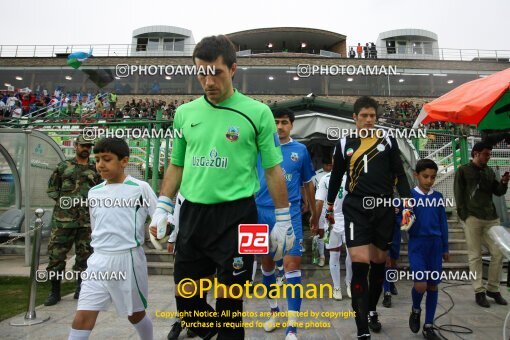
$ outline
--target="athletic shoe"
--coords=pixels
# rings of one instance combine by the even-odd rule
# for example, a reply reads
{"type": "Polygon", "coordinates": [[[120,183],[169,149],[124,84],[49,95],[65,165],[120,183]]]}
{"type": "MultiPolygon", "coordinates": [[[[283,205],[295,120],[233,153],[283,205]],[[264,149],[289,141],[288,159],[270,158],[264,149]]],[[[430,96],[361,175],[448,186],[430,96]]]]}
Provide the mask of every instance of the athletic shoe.
{"type": "Polygon", "coordinates": [[[346,282],[347,294],[349,298],[352,298],[351,291],[351,284],[350,282],[346,282]]]}
{"type": "Polygon", "coordinates": [[[359,335],[358,334],[357,339],[364,340],[369,340],[371,339],[371,335],[369,334],[362,334],[364,335],[359,335]]]}
{"type": "Polygon", "coordinates": [[[177,340],[182,330],[182,327],[180,321],[176,321],[172,326],[172,327],[170,331],[167,336],[167,339],[170,340],[177,340]]]}
{"type": "Polygon", "coordinates": [[[263,327],[266,332],[271,332],[276,329],[276,325],[277,319],[278,318],[276,313],[272,313],[271,317],[265,322],[264,321],[263,327]]]}
{"type": "Polygon", "coordinates": [[[378,313],[374,311],[371,311],[368,316],[368,323],[370,330],[371,330],[376,333],[380,332],[382,326],[378,319],[378,313]]]}
{"type": "Polygon", "coordinates": [[[392,295],[398,295],[398,291],[394,282],[391,282],[390,285],[390,291],[392,295]]]}
{"type": "Polygon", "coordinates": [[[338,300],[336,301],[340,301],[342,300],[342,296],[341,289],[339,288],[334,288],[333,293],[333,299],[338,300]]]}
{"type": "Polygon", "coordinates": [[[276,277],[276,283],[278,286],[282,286],[285,280],[285,277],[283,269],[282,271],[279,271],[276,277]]]}
{"type": "Polygon", "coordinates": [[[382,305],[387,308],[391,308],[392,302],[391,300],[392,296],[390,292],[385,292],[384,295],[382,305]]]}
{"type": "Polygon", "coordinates": [[[323,267],[325,264],[325,257],[323,256],[322,255],[319,259],[318,265],[319,267],[323,267]]]}
{"type": "Polygon", "coordinates": [[[423,333],[424,338],[430,340],[441,340],[441,339],[434,331],[434,329],[432,325],[429,325],[425,326],[424,324],[422,335],[423,333]]]}
{"type": "Polygon", "coordinates": [[[292,332],[291,332],[287,333],[287,334],[285,338],[285,340],[296,340],[298,339],[296,333],[292,332]]]}
{"type": "Polygon", "coordinates": [[[409,326],[412,332],[414,333],[418,333],[420,326],[421,321],[420,320],[421,314],[421,310],[416,311],[413,307],[409,318],[409,326]]]}

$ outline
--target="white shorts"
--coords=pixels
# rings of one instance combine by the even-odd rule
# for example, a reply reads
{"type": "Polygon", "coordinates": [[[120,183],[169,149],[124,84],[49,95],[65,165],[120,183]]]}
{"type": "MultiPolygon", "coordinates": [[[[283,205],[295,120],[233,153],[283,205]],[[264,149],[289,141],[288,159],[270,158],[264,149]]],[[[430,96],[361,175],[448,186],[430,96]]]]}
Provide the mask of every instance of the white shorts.
{"type": "MultiPolygon", "coordinates": [[[[319,220],[319,229],[326,230],[327,230],[329,225],[328,224],[324,216],[321,216],[319,220]]],[[[333,228],[338,225],[340,225],[340,229],[344,229],[344,218],[343,216],[339,217],[335,216],[335,224],[333,227],[333,228]]]]}
{"type": "Polygon", "coordinates": [[[96,251],[90,256],[87,262],[87,274],[89,279],[82,281],[77,310],[106,311],[108,308],[112,301],[119,316],[129,316],[136,312],[142,311],[147,308],[148,294],[148,275],[146,259],[142,246],[120,253],[104,253],[96,251]],[[118,280],[91,279],[95,273],[110,273],[108,274],[117,273],[118,280]]]}
{"type": "Polygon", "coordinates": [[[329,238],[329,243],[325,245],[327,250],[328,249],[332,249],[340,247],[344,242],[345,244],[345,233],[341,232],[335,232],[333,229],[330,233],[329,238]]]}

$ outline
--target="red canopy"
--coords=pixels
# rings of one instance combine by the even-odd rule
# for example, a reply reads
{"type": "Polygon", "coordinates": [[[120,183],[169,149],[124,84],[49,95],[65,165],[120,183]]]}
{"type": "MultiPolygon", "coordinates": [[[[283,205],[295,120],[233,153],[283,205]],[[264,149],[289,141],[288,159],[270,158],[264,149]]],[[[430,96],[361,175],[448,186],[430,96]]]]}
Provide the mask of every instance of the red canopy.
{"type": "Polygon", "coordinates": [[[434,121],[446,121],[461,124],[478,124],[485,116],[491,108],[506,91],[510,89],[510,68],[503,71],[463,84],[435,100],[424,105],[419,117],[415,126],[420,123],[425,124],[434,121]]]}

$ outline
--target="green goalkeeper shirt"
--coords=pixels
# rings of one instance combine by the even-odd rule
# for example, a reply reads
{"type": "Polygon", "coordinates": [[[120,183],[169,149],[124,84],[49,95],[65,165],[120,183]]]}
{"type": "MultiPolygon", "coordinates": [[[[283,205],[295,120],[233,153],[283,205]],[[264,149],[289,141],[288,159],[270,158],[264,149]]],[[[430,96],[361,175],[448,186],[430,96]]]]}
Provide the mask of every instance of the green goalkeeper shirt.
{"type": "Polygon", "coordinates": [[[175,131],[171,159],[172,164],[183,167],[183,174],[180,191],[185,198],[193,203],[212,204],[236,200],[254,195],[260,189],[256,165],[258,152],[261,156],[263,169],[272,168],[283,161],[273,114],[268,106],[246,96],[235,90],[232,96],[216,105],[203,96],[178,108],[175,115],[174,126],[175,131]]]}

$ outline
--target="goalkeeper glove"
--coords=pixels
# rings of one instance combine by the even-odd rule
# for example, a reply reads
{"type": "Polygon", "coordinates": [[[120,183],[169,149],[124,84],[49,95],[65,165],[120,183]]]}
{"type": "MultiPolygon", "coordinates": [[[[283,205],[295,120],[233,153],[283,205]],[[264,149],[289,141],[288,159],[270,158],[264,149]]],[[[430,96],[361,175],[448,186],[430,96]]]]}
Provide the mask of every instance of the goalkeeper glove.
{"type": "Polygon", "coordinates": [[[402,211],[402,213],[401,230],[406,231],[410,229],[415,221],[416,218],[414,213],[412,209],[406,208],[402,211]]]}
{"type": "Polygon", "coordinates": [[[149,227],[157,227],[157,240],[162,239],[167,233],[167,223],[169,215],[173,214],[174,209],[174,205],[170,198],[163,196],[158,197],[158,202],[149,227]]]}
{"type": "Polygon", "coordinates": [[[290,208],[282,208],[280,209],[275,209],[276,222],[270,234],[270,252],[272,257],[275,262],[281,260],[286,254],[293,247],[295,239],[293,228],[291,222],[290,212],[290,208]]]}

